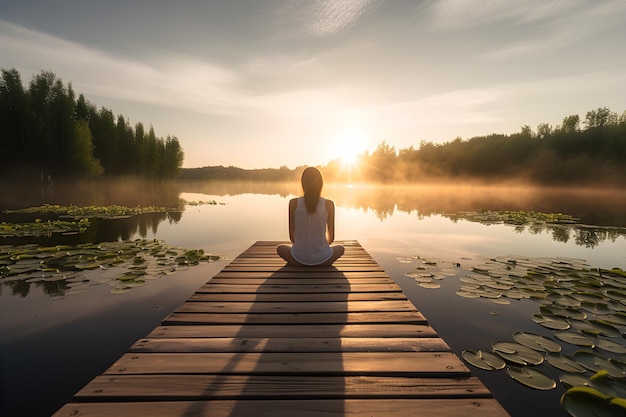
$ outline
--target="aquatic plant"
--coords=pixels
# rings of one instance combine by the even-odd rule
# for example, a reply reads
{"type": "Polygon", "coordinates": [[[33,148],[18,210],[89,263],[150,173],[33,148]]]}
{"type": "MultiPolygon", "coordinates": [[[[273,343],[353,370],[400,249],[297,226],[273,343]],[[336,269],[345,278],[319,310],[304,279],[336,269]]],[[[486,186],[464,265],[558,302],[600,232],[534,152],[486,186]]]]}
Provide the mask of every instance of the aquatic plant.
{"type": "Polygon", "coordinates": [[[573,237],[575,243],[580,246],[594,247],[604,240],[614,240],[620,236],[626,237],[626,228],[581,224],[579,218],[567,214],[557,213],[547,213],[531,211],[512,211],[506,210],[500,211],[482,209],[475,211],[468,211],[441,215],[455,222],[461,220],[480,223],[486,225],[504,224],[514,227],[517,231],[522,232],[527,229],[529,233],[536,234],[547,232],[551,233],[554,241],[566,243],[573,237]]]}
{"type": "Polygon", "coordinates": [[[76,221],[53,220],[43,221],[37,218],[34,222],[24,223],[12,223],[4,222],[0,223],[0,237],[5,237],[14,236],[18,237],[33,236],[49,236],[55,233],[71,234],[84,232],[89,227],[90,223],[88,219],[83,218],[76,221]]]}
{"type": "MultiPolygon", "coordinates": [[[[158,240],[139,239],[132,241],[123,241],[81,244],[76,246],[62,245],[47,247],[31,244],[16,246],[6,245],[0,246],[0,284],[18,285],[63,281],[70,287],[73,293],[77,293],[91,285],[105,283],[112,285],[111,293],[118,294],[127,292],[134,288],[145,284],[147,280],[157,279],[185,268],[197,265],[203,262],[212,262],[221,259],[218,255],[205,253],[202,249],[179,248],[158,240]]],[[[68,295],[67,288],[60,287],[57,295],[68,295]]],[[[19,293],[29,293],[24,288],[19,293]]]]}
{"type": "Polygon", "coordinates": [[[166,212],[169,210],[164,207],[149,206],[143,207],[128,207],[119,205],[99,206],[77,206],[73,205],[65,206],[49,204],[25,208],[24,209],[4,210],[8,214],[53,214],[76,219],[87,218],[117,218],[134,216],[140,214],[166,212]]]}
{"type": "Polygon", "coordinates": [[[475,260],[466,267],[460,267],[460,263],[448,261],[427,262],[425,257],[398,258],[401,263],[419,262],[415,270],[404,274],[422,288],[436,288],[425,285],[437,279],[458,279],[459,288],[456,294],[460,297],[505,305],[525,299],[536,302],[539,310],[529,319],[552,332],[554,338],[519,331],[512,334],[513,341],[498,341],[493,343],[490,350],[465,349],[461,356],[469,364],[481,370],[492,371],[505,368],[508,375],[525,386],[541,390],[549,390],[556,387],[556,381],[539,369],[544,363],[563,372],[558,380],[569,390],[562,396],[561,404],[572,416],[623,415],[626,410],[626,284],[624,271],[619,268],[606,269],[590,267],[585,260],[569,258],[533,258],[517,256],[498,257],[475,260]],[[571,356],[560,353],[564,345],[582,348],[571,356]],[[492,358],[495,353],[506,365],[495,365],[492,358]]]}

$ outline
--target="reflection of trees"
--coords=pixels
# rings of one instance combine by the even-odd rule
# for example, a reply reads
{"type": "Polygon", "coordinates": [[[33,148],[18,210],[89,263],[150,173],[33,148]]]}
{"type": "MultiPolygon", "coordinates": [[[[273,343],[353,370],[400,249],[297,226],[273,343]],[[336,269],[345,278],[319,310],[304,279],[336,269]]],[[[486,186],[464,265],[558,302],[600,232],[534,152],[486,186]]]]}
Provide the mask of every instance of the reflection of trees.
{"type": "MultiPolygon", "coordinates": [[[[64,280],[60,280],[56,281],[38,281],[34,283],[37,287],[41,287],[43,293],[51,297],[58,296],[63,296],[68,289],[68,283],[64,280]]],[[[19,296],[23,298],[27,297],[30,294],[32,282],[30,282],[26,279],[16,279],[2,283],[6,286],[10,288],[13,296],[19,296]]],[[[0,289],[0,296],[2,293],[0,289]]]]}
{"type": "Polygon", "coordinates": [[[22,297],[26,297],[29,295],[30,291],[30,283],[29,283],[24,280],[15,280],[7,283],[7,285],[11,287],[12,291],[12,295],[14,296],[18,295],[22,297]]]}
{"type": "MultiPolygon", "coordinates": [[[[545,232],[551,233],[554,241],[563,243],[567,243],[573,232],[576,245],[593,248],[599,245],[602,241],[609,240],[614,241],[621,236],[626,238],[626,229],[622,228],[594,227],[586,225],[569,224],[565,225],[561,224],[554,224],[538,221],[529,220],[526,224],[511,224],[504,221],[499,223],[511,225],[515,232],[521,234],[526,232],[537,235],[545,232]]],[[[487,225],[496,224],[493,220],[485,220],[479,216],[474,216],[474,212],[465,212],[448,215],[442,215],[455,222],[461,219],[468,221],[476,222],[487,225]]]]}
{"type": "Polygon", "coordinates": [[[605,239],[600,235],[605,234],[595,230],[586,228],[578,228],[575,232],[574,238],[577,245],[584,246],[588,248],[592,248],[597,246],[600,242],[600,241],[605,239]]]}
{"type": "Polygon", "coordinates": [[[160,223],[168,219],[170,223],[178,223],[182,217],[182,212],[175,212],[171,213],[148,213],[121,219],[94,219],[92,226],[96,232],[92,242],[111,241],[115,241],[119,239],[126,240],[130,239],[133,235],[138,234],[143,238],[147,236],[149,232],[156,234],[160,223]]]}
{"type": "Polygon", "coordinates": [[[576,245],[594,247],[606,239],[613,241],[619,237],[626,237],[623,213],[626,209],[626,193],[613,190],[583,190],[516,187],[456,186],[449,185],[429,186],[356,186],[349,188],[338,185],[330,185],[326,191],[338,206],[365,210],[372,209],[381,220],[393,214],[394,210],[409,213],[417,212],[420,216],[441,215],[453,221],[462,220],[478,222],[482,224],[510,224],[517,233],[541,234],[545,232],[550,233],[555,241],[566,244],[574,234],[576,245]],[[532,218],[532,212],[543,213],[571,213],[587,224],[606,224],[609,226],[591,226],[571,223],[556,223],[532,218]],[[483,209],[498,211],[518,211],[523,214],[521,223],[511,223],[509,219],[491,219],[474,215],[483,209]],[[598,201],[604,201],[603,211],[598,211],[598,201]],[[529,213],[528,218],[524,220],[524,213],[529,213]]]}
{"type": "Polygon", "coordinates": [[[60,280],[58,281],[54,281],[50,282],[46,281],[40,281],[35,284],[42,287],[42,291],[47,295],[52,297],[57,296],[63,296],[68,289],[68,283],[64,280],[60,280]]]}
{"type": "Polygon", "coordinates": [[[552,226],[551,229],[553,240],[557,242],[566,243],[569,241],[570,237],[570,227],[564,226],[552,226]]]}

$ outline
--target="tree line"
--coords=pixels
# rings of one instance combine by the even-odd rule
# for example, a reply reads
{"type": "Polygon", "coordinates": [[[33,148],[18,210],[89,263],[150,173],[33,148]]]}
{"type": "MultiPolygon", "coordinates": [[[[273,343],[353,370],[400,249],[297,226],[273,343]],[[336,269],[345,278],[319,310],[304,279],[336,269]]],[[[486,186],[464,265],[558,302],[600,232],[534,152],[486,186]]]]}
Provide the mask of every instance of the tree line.
{"type": "MultiPolygon", "coordinates": [[[[516,181],[540,185],[626,185],[626,111],[620,115],[603,106],[587,112],[584,121],[577,115],[568,115],[557,127],[541,122],[534,131],[529,125],[522,126],[520,132],[511,134],[495,134],[474,137],[468,140],[458,138],[441,144],[423,140],[418,147],[411,147],[398,150],[384,141],[373,151],[359,155],[355,164],[348,166],[340,159],[333,160],[321,168],[327,180],[334,181],[392,183],[424,183],[442,181],[458,181],[488,183],[516,181]]],[[[305,167],[253,170],[234,167],[213,166],[193,169],[183,169],[179,178],[192,180],[205,179],[256,180],[275,181],[297,181],[305,167]]]]}
{"type": "Polygon", "coordinates": [[[115,116],[111,110],[103,107],[99,109],[81,94],[77,98],[71,84],[66,85],[51,72],[43,71],[33,77],[26,89],[23,84],[19,72],[15,69],[2,69],[0,83],[0,175],[10,177],[39,173],[72,179],[105,176],[130,176],[160,180],[173,179],[178,175],[183,162],[184,153],[176,136],[157,137],[152,126],[147,130],[141,122],[133,127],[123,115],[115,116]]]}
{"type": "Polygon", "coordinates": [[[441,144],[423,140],[418,147],[411,147],[397,150],[385,142],[379,144],[375,151],[361,154],[353,168],[345,167],[340,160],[331,161],[325,168],[326,175],[336,180],[341,180],[351,176],[351,181],[388,182],[429,182],[441,180],[492,182],[513,180],[545,185],[568,184],[594,184],[621,185],[626,184],[626,111],[619,115],[605,107],[587,111],[584,121],[577,114],[564,117],[562,124],[553,127],[546,123],[539,124],[534,132],[529,125],[522,126],[520,132],[507,135],[501,134],[474,137],[468,140],[458,138],[441,144]]]}

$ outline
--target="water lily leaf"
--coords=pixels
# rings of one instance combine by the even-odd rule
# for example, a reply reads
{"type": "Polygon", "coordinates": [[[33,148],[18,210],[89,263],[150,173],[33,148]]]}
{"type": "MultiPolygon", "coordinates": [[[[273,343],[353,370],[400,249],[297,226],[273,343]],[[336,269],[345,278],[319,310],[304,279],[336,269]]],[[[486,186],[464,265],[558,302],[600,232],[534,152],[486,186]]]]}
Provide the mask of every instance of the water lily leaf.
{"type": "Polygon", "coordinates": [[[550,390],[556,388],[556,382],[550,377],[544,373],[534,368],[528,367],[512,367],[507,368],[507,373],[514,379],[524,385],[539,390],[550,390]]]}
{"type": "Polygon", "coordinates": [[[487,361],[484,356],[484,352],[480,350],[476,351],[470,349],[466,349],[461,354],[462,358],[470,364],[480,369],[489,370],[501,369],[503,368],[498,368],[492,365],[493,364],[487,361]]]}
{"type": "Polygon", "coordinates": [[[563,373],[559,375],[559,380],[566,388],[577,387],[581,387],[590,386],[590,382],[588,377],[581,373],[563,373]]]}
{"type": "Polygon", "coordinates": [[[519,290],[516,289],[512,289],[505,292],[504,295],[508,298],[516,299],[520,299],[529,298],[529,296],[523,292],[519,290]]]}
{"type": "Polygon", "coordinates": [[[546,355],[546,361],[551,365],[559,369],[567,372],[576,373],[582,373],[587,372],[585,368],[574,360],[571,356],[565,355],[559,352],[551,352],[546,355]]]}
{"type": "Polygon", "coordinates": [[[516,364],[525,365],[531,364],[532,365],[539,365],[544,361],[543,355],[532,349],[518,343],[503,341],[493,343],[492,347],[493,351],[504,359],[516,364]]]}
{"type": "Polygon", "coordinates": [[[145,272],[141,271],[134,271],[132,272],[127,272],[123,274],[117,278],[119,281],[130,281],[134,280],[139,277],[145,275],[145,272]]]}
{"type": "Polygon", "coordinates": [[[433,282],[418,282],[417,285],[423,288],[428,289],[437,289],[441,287],[441,285],[437,283],[433,282]]]}
{"type": "Polygon", "coordinates": [[[598,330],[601,335],[608,337],[618,337],[622,336],[622,332],[613,326],[609,323],[603,320],[590,320],[589,322],[594,328],[598,330]]]}
{"type": "MultiPolygon", "coordinates": [[[[609,323],[626,326],[626,313],[622,312],[615,312],[615,313],[604,315],[598,316],[601,317],[605,321],[609,323]]],[[[626,301],[626,296],[625,299],[626,301]]]]}
{"type": "Polygon", "coordinates": [[[566,330],[570,328],[570,324],[565,320],[557,316],[544,314],[536,314],[531,318],[534,322],[543,326],[550,329],[562,330],[566,330]]]}
{"type": "Polygon", "coordinates": [[[626,354],[626,346],[611,340],[601,339],[597,339],[596,347],[612,353],[626,354]]]}
{"type": "Polygon", "coordinates": [[[598,390],[605,395],[613,397],[620,397],[626,399],[626,380],[623,378],[615,378],[610,375],[609,372],[605,370],[601,370],[589,378],[589,382],[590,386],[598,390]]]}
{"type": "Polygon", "coordinates": [[[626,407],[620,401],[613,401],[612,397],[608,396],[593,388],[587,387],[574,387],[567,390],[561,398],[561,405],[568,413],[574,417],[616,417],[626,415],[626,407]]]}
{"type": "Polygon", "coordinates": [[[612,312],[611,311],[606,303],[600,303],[582,302],[580,308],[585,310],[594,314],[609,314],[612,312]]]}
{"type": "Polygon", "coordinates": [[[468,298],[473,299],[480,298],[480,296],[476,293],[472,291],[462,290],[461,291],[457,291],[456,294],[464,298],[468,298]]]}
{"type": "Polygon", "coordinates": [[[83,263],[79,263],[74,265],[76,268],[86,270],[91,270],[96,269],[100,267],[100,264],[96,262],[87,262],[83,263]]]}
{"type": "Polygon", "coordinates": [[[485,362],[497,370],[502,369],[504,369],[506,365],[502,358],[492,352],[486,351],[481,351],[482,356],[485,362]]]}
{"type": "Polygon", "coordinates": [[[597,339],[584,335],[584,334],[567,331],[555,331],[554,334],[555,337],[565,342],[575,345],[579,346],[594,347],[597,341],[597,339]]]}
{"type": "Polygon", "coordinates": [[[539,307],[542,314],[554,315],[562,318],[578,320],[583,320],[587,318],[586,313],[575,308],[559,306],[555,305],[543,305],[539,307]]]}
{"type": "Polygon", "coordinates": [[[574,359],[583,366],[588,369],[595,372],[602,370],[606,370],[611,376],[620,378],[626,376],[626,370],[623,369],[610,361],[595,353],[588,351],[578,351],[574,353],[574,359]]]}
{"type": "Polygon", "coordinates": [[[523,332],[515,332],[513,335],[513,339],[518,343],[529,348],[542,352],[561,352],[561,347],[558,343],[551,339],[543,336],[531,333],[523,332]]]}

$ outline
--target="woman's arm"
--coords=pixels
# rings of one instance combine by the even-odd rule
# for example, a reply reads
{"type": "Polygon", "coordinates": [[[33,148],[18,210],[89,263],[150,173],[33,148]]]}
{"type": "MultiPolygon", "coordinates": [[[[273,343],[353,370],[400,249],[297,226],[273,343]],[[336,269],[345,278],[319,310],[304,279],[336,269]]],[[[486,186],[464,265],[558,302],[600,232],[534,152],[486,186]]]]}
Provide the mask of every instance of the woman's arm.
{"type": "Polygon", "coordinates": [[[327,225],[327,238],[329,245],[333,242],[335,238],[335,206],[333,201],[327,199],[325,202],[326,210],[328,214],[327,225]]]}
{"type": "Polygon", "coordinates": [[[288,216],[289,220],[289,238],[292,243],[295,243],[294,238],[295,240],[295,223],[294,214],[297,206],[297,202],[298,202],[297,198],[294,198],[290,200],[289,205],[289,212],[288,216]]]}

